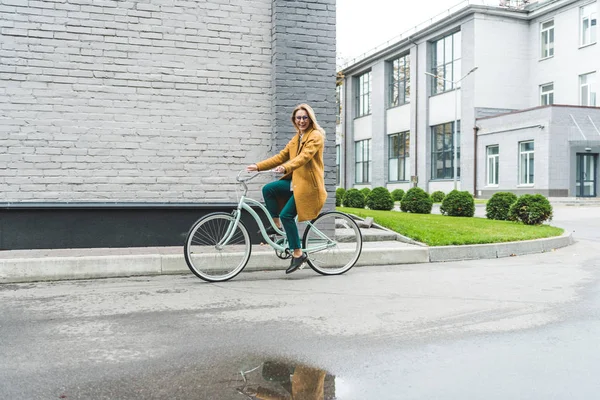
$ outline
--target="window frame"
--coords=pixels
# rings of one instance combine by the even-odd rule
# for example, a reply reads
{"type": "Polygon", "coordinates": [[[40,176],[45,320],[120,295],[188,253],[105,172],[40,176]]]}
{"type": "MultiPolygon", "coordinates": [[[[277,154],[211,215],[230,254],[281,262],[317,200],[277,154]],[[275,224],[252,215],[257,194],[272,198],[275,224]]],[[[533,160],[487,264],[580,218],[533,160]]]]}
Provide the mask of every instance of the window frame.
{"type": "Polygon", "coordinates": [[[431,78],[434,80],[431,89],[431,95],[436,95],[456,89],[460,88],[460,82],[456,82],[460,77],[461,73],[462,47],[462,36],[460,30],[451,33],[439,39],[432,42],[430,47],[431,51],[431,66],[430,73],[435,76],[431,78]],[[449,45],[451,49],[451,61],[447,60],[446,54],[449,45]],[[443,61],[439,63],[440,45],[443,47],[443,61]],[[458,56],[454,53],[459,52],[458,56]],[[459,51],[455,51],[457,47],[459,51]]]}
{"type": "Polygon", "coordinates": [[[519,156],[518,171],[518,186],[526,186],[530,187],[535,185],[535,144],[534,140],[525,140],[518,143],[519,156]],[[532,150],[523,150],[523,146],[530,143],[534,146],[532,150]],[[525,167],[526,173],[524,176],[522,173],[525,167]],[[525,182],[523,181],[523,177],[527,178],[525,182]],[[523,162],[523,156],[525,156],[525,162],[523,162]],[[530,166],[534,170],[530,172],[530,166]]]}
{"type": "Polygon", "coordinates": [[[497,144],[486,146],[486,186],[491,187],[497,187],[499,184],[499,145],[497,144]],[[490,154],[490,150],[493,148],[497,149],[495,154],[490,154]],[[495,178],[495,182],[490,180],[490,176],[491,177],[495,178]],[[492,175],[490,175],[490,166],[492,170],[492,175]]]}
{"type": "Polygon", "coordinates": [[[595,44],[597,41],[597,12],[595,8],[597,3],[593,2],[580,7],[579,18],[579,46],[584,47],[595,44]],[[587,31],[588,35],[585,34],[584,29],[584,21],[588,20],[588,24],[587,31]],[[588,40],[586,42],[586,35],[588,40]],[[588,13],[585,13],[587,9],[588,13]]]}
{"type": "Polygon", "coordinates": [[[364,139],[362,140],[355,141],[355,184],[368,184],[371,182],[372,162],[372,153],[371,155],[372,148],[371,143],[371,139],[364,139]],[[359,169],[361,172],[361,181],[358,180],[359,175],[358,173],[359,169]],[[359,146],[361,156],[359,161],[358,153],[359,155],[359,146]],[[366,174],[366,180],[364,179],[366,174]]]}
{"type": "Polygon", "coordinates": [[[341,182],[341,146],[340,144],[336,144],[335,148],[336,154],[336,186],[340,186],[341,182]]]}
{"type": "Polygon", "coordinates": [[[579,75],[579,101],[581,106],[595,107],[598,103],[596,83],[597,74],[596,71],[579,75]],[[583,104],[583,90],[585,86],[587,89],[586,104],[583,104]],[[584,78],[586,79],[586,83],[581,83],[584,78]],[[588,82],[589,77],[593,78],[588,82]]]}
{"type": "Polygon", "coordinates": [[[389,82],[388,93],[388,99],[387,104],[388,108],[392,108],[410,103],[410,54],[408,53],[389,61],[389,69],[388,78],[389,82]],[[394,101],[395,88],[398,91],[396,101],[394,101]],[[398,63],[398,69],[395,68],[395,63],[398,63]],[[401,73],[402,68],[405,70],[401,73]]]}
{"type": "Polygon", "coordinates": [[[341,123],[342,105],[342,96],[343,84],[340,84],[336,85],[336,125],[338,125],[341,123]]]}
{"type": "MultiPolygon", "coordinates": [[[[446,136],[450,136],[450,141],[453,141],[454,135],[454,121],[431,126],[431,150],[430,154],[431,158],[431,180],[454,180],[454,144],[447,148],[448,142],[445,140],[446,136]],[[436,130],[437,128],[441,129],[442,139],[442,150],[437,150],[436,130]],[[440,159],[439,155],[441,155],[442,167],[442,176],[438,176],[437,171],[436,164],[440,159]],[[450,167],[446,167],[447,160],[451,160],[450,167]],[[448,127],[451,131],[447,131],[448,127]]],[[[461,175],[460,163],[461,155],[460,149],[461,127],[461,121],[457,120],[457,132],[456,137],[458,145],[457,148],[457,179],[460,179],[461,175]]]]}
{"type": "Polygon", "coordinates": [[[554,103],[554,82],[550,82],[550,83],[543,84],[539,86],[540,92],[540,105],[542,106],[549,105],[553,105],[554,103]],[[545,88],[549,86],[551,86],[551,90],[548,90],[544,91],[544,87],[545,88]]]}
{"type": "Polygon", "coordinates": [[[407,158],[410,158],[410,131],[404,131],[400,132],[394,133],[388,135],[388,182],[404,182],[408,181],[406,172],[407,158]],[[393,141],[395,137],[398,137],[399,142],[403,144],[403,154],[392,154],[394,149],[391,142],[393,141]],[[392,160],[397,160],[397,169],[396,174],[398,179],[394,180],[390,178],[392,176],[391,172],[392,160]],[[403,174],[399,174],[401,170],[403,174]]]}
{"type": "Polygon", "coordinates": [[[554,19],[546,21],[540,23],[540,51],[541,49],[540,59],[542,60],[554,57],[554,41],[555,37],[554,24],[554,19]],[[545,27],[544,26],[549,23],[553,24],[551,26],[545,27]]]}
{"type": "Polygon", "coordinates": [[[372,75],[370,70],[359,75],[355,78],[356,86],[355,94],[356,114],[356,119],[364,116],[370,115],[372,110],[371,98],[372,80],[372,75]],[[368,79],[364,78],[368,77],[368,79]]]}

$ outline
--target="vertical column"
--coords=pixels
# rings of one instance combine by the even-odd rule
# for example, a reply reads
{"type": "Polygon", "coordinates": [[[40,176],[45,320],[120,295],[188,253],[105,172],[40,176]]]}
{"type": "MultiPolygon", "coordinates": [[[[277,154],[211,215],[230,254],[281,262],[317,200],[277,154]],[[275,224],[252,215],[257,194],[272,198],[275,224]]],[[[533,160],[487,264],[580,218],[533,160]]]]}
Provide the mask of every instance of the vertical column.
{"type": "Polygon", "coordinates": [[[381,61],[376,64],[372,67],[372,86],[371,90],[372,102],[372,154],[373,158],[372,163],[373,170],[371,184],[372,188],[385,185],[387,181],[386,164],[388,158],[386,151],[387,146],[386,139],[386,95],[387,90],[385,82],[385,62],[381,61]]]}
{"type": "Polygon", "coordinates": [[[347,77],[345,81],[345,95],[344,124],[343,132],[344,150],[344,158],[345,166],[344,170],[345,176],[345,188],[348,189],[352,188],[355,182],[355,178],[356,174],[355,169],[354,127],[353,120],[355,107],[356,107],[354,94],[356,90],[354,83],[354,79],[351,77],[347,77]]]}
{"type": "Polygon", "coordinates": [[[430,143],[429,112],[428,107],[430,91],[431,90],[430,77],[424,73],[429,66],[427,60],[427,52],[428,54],[427,42],[418,43],[418,56],[416,61],[418,70],[416,77],[417,88],[418,92],[417,110],[416,129],[415,135],[418,135],[415,153],[417,157],[416,166],[416,174],[418,177],[418,186],[428,191],[428,183],[431,176],[430,157],[430,143]]]}
{"type": "Polygon", "coordinates": [[[325,209],[335,208],[335,141],[336,103],[335,99],[336,65],[336,0],[317,0],[309,2],[284,0],[274,0],[272,10],[272,94],[273,142],[275,146],[273,152],[284,147],[294,133],[290,119],[293,108],[299,103],[308,103],[315,111],[319,123],[326,131],[326,139],[324,156],[325,168],[325,184],[329,196],[325,209]]]}

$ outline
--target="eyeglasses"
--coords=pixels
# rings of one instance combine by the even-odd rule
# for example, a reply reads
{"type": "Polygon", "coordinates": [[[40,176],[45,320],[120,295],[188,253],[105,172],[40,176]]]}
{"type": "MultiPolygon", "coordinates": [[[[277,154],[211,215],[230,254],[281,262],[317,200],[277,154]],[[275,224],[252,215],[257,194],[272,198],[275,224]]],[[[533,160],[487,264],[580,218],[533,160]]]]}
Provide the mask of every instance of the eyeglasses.
{"type": "Polygon", "coordinates": [[[297,116],[294,118],[298,121],[302,120],[306,120],[310,118],[307,116],[297,116]]]}

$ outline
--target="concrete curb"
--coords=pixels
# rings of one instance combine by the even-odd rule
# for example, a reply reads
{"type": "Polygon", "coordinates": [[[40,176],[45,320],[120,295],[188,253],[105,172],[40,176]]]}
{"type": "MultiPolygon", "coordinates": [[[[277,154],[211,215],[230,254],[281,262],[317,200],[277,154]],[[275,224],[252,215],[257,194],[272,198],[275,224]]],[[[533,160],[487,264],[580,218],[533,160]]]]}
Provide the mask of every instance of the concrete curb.
{"type": "MultiPolygon", "coordinates": [[[[0,283],[19,283],[41,281],[88,279],[171,274],[180,274],[191,273],[182,254],[158,254],[49,257],[0,259],[0,283]]],[[[376,247],[364,246],[359,260],[356,266],[383,265],[423,263],[430,262],[427,248],[404,246],[400,247],[395,241],[378,242],[376,247]]],[[[272,250],[257,251],[253,249],[250,259],[244,271],[256,271],[285,270],[289,265],[289,260],[284,260],[277,258],[272,250]]]]}
{"type": "MultiPolygon", "coordinates": [[[[85,255],[86,250],[82,249],[73,255],[6,258],[0,258],[0,283],[21,283],[26,282],[124,277],[134,276],[191,273],[184,260],[183,251],[161,254],[157,251],[148,254],[98,255],[85,255]]],[[[398,241],[365,242],[357,266],[377,266],[480,259],[489,259],[519,255],[548,252],[575,243],[570,232],[558,237],[519,242],[478,245],[433,247],[406,244],[398,241]]],[[[272,249],[253,248],[251,259],[244,271],[253,271],[284,270],[289,264],[289,260],[282,260],[276,257],[272,249]]]]}
{"type": "Polygon", "coordinates": [[[462,260],[485,259],[489,259],[546,252],[571,245],[574,241],[571,232],[567,232],[560,236],[548,238],[525,241],[488,244],[457,246],[443,246],[429,247],[429,258],[430,262],[458,261],[462,260]]]}

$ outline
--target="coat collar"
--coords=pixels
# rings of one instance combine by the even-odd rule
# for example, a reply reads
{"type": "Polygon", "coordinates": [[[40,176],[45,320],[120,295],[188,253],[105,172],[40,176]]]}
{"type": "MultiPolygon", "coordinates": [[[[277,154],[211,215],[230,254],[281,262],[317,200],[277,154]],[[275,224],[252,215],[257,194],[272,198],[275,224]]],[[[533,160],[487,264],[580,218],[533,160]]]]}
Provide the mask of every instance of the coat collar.
{"type": "Polygon", "coordinates": [[[313,129],[311,129],[303,134],[300,142],[300,134],[298,131],[297,136],[297,141],[299,141],[297,148],[298,149],[296,154],[299,154],[311,133],[315,130],[313,129]]]}
{"type": "MultiPolygon", "coordinates": [[[[314,130],[315,129],[310,129],[310,130],[306,132],[302,135],[301,144],[304,144],[306,141],[308,137],[314,130]]],[[[300,133],[298,131],[297,135],[299,141],[300,139],[300,133]]]]}

